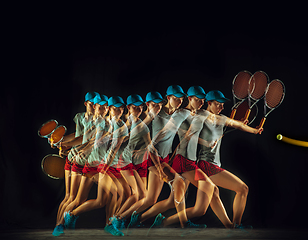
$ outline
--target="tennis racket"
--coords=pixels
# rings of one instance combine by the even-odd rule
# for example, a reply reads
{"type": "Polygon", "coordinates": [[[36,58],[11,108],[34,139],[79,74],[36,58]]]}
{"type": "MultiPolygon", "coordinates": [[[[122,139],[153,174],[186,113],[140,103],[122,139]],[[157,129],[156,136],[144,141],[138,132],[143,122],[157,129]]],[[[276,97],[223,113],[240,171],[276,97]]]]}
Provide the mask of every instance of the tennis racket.
{"type": "Polygon", "coordinates": [[[285,87],[282,81],[281,81],[277,79],[272,81],[271,81],[267,88],[264,99],[264,116],[261,121],[258,128],[262,128],[267,117],[269,113],[270,113],[279,106],[282,102],[284,98],[285,94],[285,87]]]}
{"type": "MultiPolygon", "coordinates": [[[[250,113],[248,117],[248,121],[247,125],[250,125],[256,118],[258,114],[258,109],[257,105],[255,105],[251,107],[249,106],[248,99],[247,99],[242,102],[243,103],[238,104],[236,112],[234,116],[234,120],[242,121],[243,120],[245,116],[247,111],[250,109],[250,113]]],[[[234,128],[227,130],[229,128],[225,128],[227,129],[224,129],[224,134],[237,130],[237,129],[234,128]]]]}
{"type": "Polygon", "coordinates": [[[232,86],[233,100],[234,106],[233,104],[231,115],[230,113],[230,118],[233,119],[237,110],[237,106],[240,104],[248,97],[249,81],[252,75],[249,71],[248,71],[245,70],[238,73],[233,80],[232,86]]]}
{"type": "Polygon", "coordinates": [[[249,81],[248,95],[248,99],[249,109],[247,109],[246,113],[243,119],[243,120],[247,120],[251,111],[251,108],[260,100],[264,97],[269,81],[269,77],[268,76],[265,72],[261,71],[256,71],[251,77],[249,81]]]}
{"type": "Polygon", "coordinates": [[[41,125],[41,126],[38,131],[38,135],[43,138],[49,138],[50,136],[56,128],[58,126],[58,122],[56,120],[52,119],[48,121],[41,125]]]}
{"type": "Polygon", "coordinates": [[[55,179],[59,179],[64,178],[65,174],[64,165],[65,167],[65,159],[55,154],[49,154],[42,159],[41,164],[42,171],[48,176],[51,178],[55,179]]]}
{"type": "Polygon", "coordinates": [[[63,139],[67,129],[66,128],[64,125],[61,125],[57,127],[52,133],[50,137],[50,141],[53,145],[54,146],[58,146],[59,144],[63,139]]]}

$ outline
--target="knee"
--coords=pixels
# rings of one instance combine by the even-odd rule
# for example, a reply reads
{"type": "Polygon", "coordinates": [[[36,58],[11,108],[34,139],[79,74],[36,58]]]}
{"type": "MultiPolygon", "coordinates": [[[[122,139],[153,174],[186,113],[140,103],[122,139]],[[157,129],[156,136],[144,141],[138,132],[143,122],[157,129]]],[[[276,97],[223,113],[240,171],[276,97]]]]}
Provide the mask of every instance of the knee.
{"type": "Polygon", "coordinates": [[[135,192],[136,193],[132,193],[130,197],[131,201],[136,202],[139,200],[139,194],[135,192]]]}
{"type": "Polygon", "coordinates": [[[205,215],[207,209],[204,207],[202,207],[198,208],[194,207],[193,216],[195,217],[199,217],[205,215]]]}
{"type": "Polygon", "coordinates": [[[240,187],[238,192],[246,196],[248,195],[249,190],[248,186],[244,183],[242,183],[240,187]]]}
{"type": "Polygon", "coordinates": [[[156,199],[152,198],[146,197],[146,199],[144,203],[144,205],[149,206],[155,205],[154,204],[158,201],[156,199]]]}
{"type": "Polygon", "coordinates": [[[139,193],[139,200],[140,200],[145,198],[147,194],[147,190],[141,190],[139,193]]]}
{"type": "Polygon", "coordinates": [[[214,198],[220,198],[219,193],[219,188],[216,186],[214,186],[213,197],[214,198]]]}

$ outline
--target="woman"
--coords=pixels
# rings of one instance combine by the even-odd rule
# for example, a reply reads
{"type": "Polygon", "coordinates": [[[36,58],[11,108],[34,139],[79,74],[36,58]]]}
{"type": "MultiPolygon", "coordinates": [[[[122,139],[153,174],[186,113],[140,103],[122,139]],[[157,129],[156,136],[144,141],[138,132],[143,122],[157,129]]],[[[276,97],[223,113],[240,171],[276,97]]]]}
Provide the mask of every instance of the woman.
{"type": "Polygon", "coordinates": [[[219,152],[221,143],[221,139],[223,135],[223,128],[226,126],[239,129],[243,131],[255,134],[261,134],[264,128],[252,128],[239,121],[233,120],[221,115],[220,114],[224,107],[224,103],[229,100],[225,98],[222,92],[215,90],[210,92],[206,95],[207,105],[207,109],[199,113],[199,115],[206,115],[208,116],[204,121],[200,135],[200,150],[198,154],[198,166],[208,174],[213,183],[219,186],[233,191],[236,193],[233,204],[233,219],[231,228],[242,228],[241,221],[245,207],[248,193],[248,186],[243,181],[233,174],[226,170],[220,168],[220,157],[219,152]],[[215,147],[209,147],[203,144],[202,141],[215,142],[215,147]]]}
{"type": "MultiPolygon", "coordinates": [[[[163,178],[169,179],[175,177],[175,172],[170,172],[170,168],[166,167],[169,161],[169,155],[172,151],[172,144],[177,130],[180,125],[188,116],[190,112],[184,109],[179,109],[183,101],[185,94],[182,88],[178,85],[172,85],[168,87],[166,95],[167,97],[167,104],[162,109],[154,118],[152,121],[152,137],[153,135],[150,151],[150,157],[148,161],[149,170],[148,187],[148,193],[143,205],[132,215],[130,226],[135,226],[138,222],[142,222],[152,216],[147,212],[139,214],[156,203],[163,186],[164,181],[163,178]],[[164,169],[162,173],[162,168],[164,169]]],[[[180,185],[184,184],[182,179],[176,177],[176,178],[180,185]]],[[[176,201],[180,202],[184,199],[180,195],[176,201]]]]}
{"type": "MultiPolygon", "coordinates": [[[[193,86],[188,91],[188,98],[189,102],[185,109],[187,113],[186,117],[177,122],[178,127],[175,130],[179,133],[180,143],[176,150],[177,154],[173,160],[172,169],[193,184],[198,188],[196,199],[195,206],[185,210],[185,202],[181,203],[182,207],[178,213],[165,219],[163,215],[159,214],[156,218],[153,225],[158,225],[162,224],[165,226],[181,221],[181,227],[204,227],[204,225],[197,225],[192,223],[189,219],[197,216],[201,216],[205,213],[212,198],[215,186],[203,172],[199,168],[196,163],[196,153],[197,141],[192,138],[193,132],[191,129],[191,124],[197,111],[201,108],[204,102],[205,94],[204,90],[198,86],[193,86]]],[[[172,199],[175,198],[171,193],[169,198],[155,205],[141,217],[141,221],[154,216],[159,212],[163,212],[173,207],[174,207],[172,199]]],[[[166,125],[166,129],[168,129],[176,127],[174,119],[170,119],[172,120],[166,125]]],[[[187,186],[181,191],[185,193],[187,186]]]]}
{"type": "MultiPolygon", "coordinates": [[[[126,146],[123,151],[118,164],[118,169],[125,179],[129,185],[132,190],[132,194],[126,201],[118,212],[113,220],[113,224],[118,227],[124,226],[124,220],[129,214],[129,217],[134,209],[130,207],[138,201],[142,203],[146,193],[147,163],[140,152],[137,154],[133,153],[139,149],[141,145],[148,145],[151,141],[150,137],[149,130],[146,124],[139,118],[142,112],[143,108],[143,99],[138,94],[134,94],[127,97],[127,105],[128,113],[126,117],[126,125],[129,131],[129,138],[126,146]],[[138,144],[139,148],[137,149],[138,144]]],[[[136,208],[136,204],[134,207],[136,208]]]]}
{"type": "Polygon", "coordinates": [[[97,197],[96,199],[89,200],[85,202],[68,214],[65,220],[71,221],[78,216],[84,212],[103,207],[106,203],[106,225],[104,229],[111,234],[119,236],[123,236],[124,234],[114,227],[109,220],[115,213],[119,203],[118,201],[118,189],[114,179],[121,178],[121,174],[119,172],[116,168],[117,163],[118,165],[119,151],[125,137],[127,137],[127,129],[123,121],[120,119],[124,111],[124,102],[122,98],[118,96],[115,96],[108,99],[109,113],[110,113],[108,117],[111,122],[112,129],[112,133],[110,137],[110,146],[104,158],[98,168],[99,172],[98,180],[97,197]]]}
{"type": "MultiPolygon", "coordinates": [[[[76,198],[66,207],[64,214],[61,221],[64,225],[64,219],[67,214],[74,209],[87,200],[88,195],[91,188],[94,182],[94,178],[98,173],[97,168],[100,162],[99,159],[102,159],[105,154],[106,154],[110,132],[110,124],[105,118],[108,111],[108,104],[107,106],[108,98],[104,95],[94,97],[94,110],[95,108],[93,119],[96,133],[89,141],[78,147],[79,151],[77,155],[76,153],[75,160],[84,165],[82,173],[80,184],[76,198]],[[104,141],[104,144],[101,142],[104,141]]],[[[74,221],[67,221],[68,223],[64,226],[66,228],[75,229],[75,223],[77,218],[75,218],[74,221]]]]}
{"type": "Polygon", "coordinates": [[[73,168],[73,156],[74,156],[73,152],[77,153],[75,147],[83,143],[83,138],[86,143],[87,138],[84,133],[86,127],[91,120],[94,112],[93,105],[94,97],[100,94],[96,92],[88,92],[85,96],[84,104],[86,108],[86,112],[81,113],[77,113],[73,119],[76,124],[76,130],[75,134],[71,134],[67,136],[65,136],[63,140],[60,144],[60,155],[69,150],[69,153],[66,159],[65,170],[65,188],[66,190],[65,197],[59,206],[57,216],[57,222],[54,230],[52,235],[58,236],[63,234],[64,225],[61,223],[61,219],[65,210],[69,203],[73,201],[77,194],[78,189],[80,180],[80,174],[76,174],[76,164],[73,168]]]}

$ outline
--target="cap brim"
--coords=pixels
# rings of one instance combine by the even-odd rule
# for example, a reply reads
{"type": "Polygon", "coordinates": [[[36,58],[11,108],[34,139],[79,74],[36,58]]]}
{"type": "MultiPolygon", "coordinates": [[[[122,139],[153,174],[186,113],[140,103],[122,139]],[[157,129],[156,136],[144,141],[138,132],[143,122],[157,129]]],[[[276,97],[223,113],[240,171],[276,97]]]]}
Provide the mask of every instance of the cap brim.
{"type": "Polygon", "coordinates": [[[110,106],[120,107],[124,105],[123,103],[116,103],[110,106]]]}
{"type": "Polygon", "coordinates": [[[227,99],[228,98],[222,98],[220,99],[215,99],[217,102],[224,103],[231,100],[227,99]]]}
{"type": "Polygon", "coordinates": [[[155,103],[159,103],[164,101],[164,99],[154,99],[147,102],[153,101],[155,103]]]}
{"type": "Polygon", "coordinates": [[[139,106],[145,103],[143,102],[140,101],[132,103],[128,104],[131,105],[139,106]]]}
{"type": "Polygon", "coordinates": [[[102,101],[97,103],[100,105],[103,105],[107,103],[107,101],[102,101]]]}
{"type": "MultiPolygon", "coordinates": [[[[175,94],[170,94],[173,95],[176,97],[180,98],[186,96],[185,94],[181,93],[173,93],[175,94]]],[[[169,96],[170,96],[170,95],[169,95],[169,96]]]]}
{"type": "Polygon", "coordinates": [[[196,94],[198,95],[193,95],[200,99],[203,99],[207,96],[204,94],[196,94]]]}

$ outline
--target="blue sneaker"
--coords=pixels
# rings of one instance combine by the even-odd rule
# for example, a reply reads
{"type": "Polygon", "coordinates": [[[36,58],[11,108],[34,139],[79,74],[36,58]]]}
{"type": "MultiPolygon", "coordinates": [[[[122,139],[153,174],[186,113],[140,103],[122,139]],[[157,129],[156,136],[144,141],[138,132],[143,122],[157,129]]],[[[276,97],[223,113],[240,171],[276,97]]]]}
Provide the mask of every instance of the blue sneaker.
{"type": "Polygon", "coordinates": [[[79,217],[79,216],[72,215],[71,216],[70,211],[66,212],[64,214],[64,221],[65,221],[64,225],[66,229],[75,229],[75,225],[77,220],[79,217]]]}
{"type": "Polygon", "coordinates": [[[137,226],[135,225],[140,225],[139,216],[140,218],[140,212],[139,214],[135,211],[134,211],[131,216],[130,222],[127,228],[137,226]]]}
{"type": "Polygon", "coordinates": [[[190,228],[205,228],[208,226],[205,224],[196,224],[192,222],[189,220],[188,220],[185,225],[185,227],[190,228]]]}
{"type": "Polygon", "coordinates": [[[123,219],[112,218],[114,219],[109,219],[113,226],[118,229],[122,229],[125,228],[125,219],[121,218],[123,219]]]}
{"type": "Polygon", "coordinates": [[[146,236],[148,236],[149,232],[150,232],[151,228],[156,227],[162,226],[161,225],[162,223],[165,218],[160,212],[156,217],[153,224],[151,226],[148,231],[146,236]]]}
{"type": "Polygon", "coordinates": [[[61,236],[59,235],[64,234],[64,225],[62,224],[58,225],[54,228],[54,230],[52,234],[54,236],[61,236]]]}
{"type": "Polygon", "coordinates": [[[106,225],[104,229],[106,232],[110,233],[115,236],[124,236],[124,234],[116,228],[115,228],[113,224],[109,224],[111,225],[106,225]]]}
{"type": "Polygon", "coordinates": [[[165,218],[160,212],[156,217],[153,224],[152,223],[151,229],[152,227],[156,227],[160,226],[165,218]]]}
{"type": "Polygon", "coordinates": [[[253,227],[249,225],[243,226],[245,225],[239,224],[241,225],[235,224],[234,228],[237,229],[243,229],[241,230],[246,229],[253,229],[253,227]]]}

